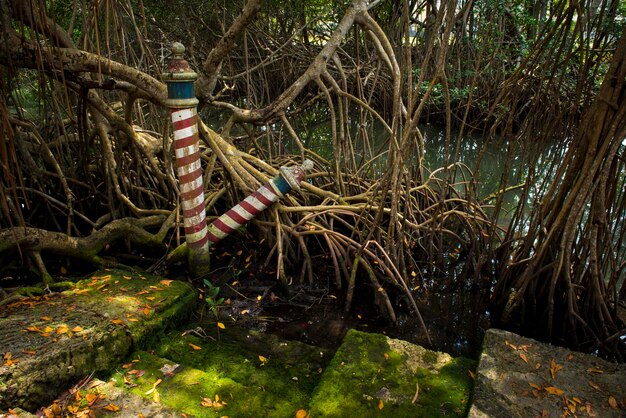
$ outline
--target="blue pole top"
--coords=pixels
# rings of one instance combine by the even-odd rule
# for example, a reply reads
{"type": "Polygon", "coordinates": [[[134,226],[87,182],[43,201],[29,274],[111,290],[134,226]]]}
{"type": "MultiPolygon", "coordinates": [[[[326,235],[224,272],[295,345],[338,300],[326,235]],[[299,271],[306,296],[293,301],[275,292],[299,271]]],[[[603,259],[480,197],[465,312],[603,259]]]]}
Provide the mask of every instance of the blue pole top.
{"type": "Polygon", "coordinates": [[[197,78],[197,74],[192,70],[188,63],[183,57],[186,48],[179,42],[174,42],[171,47],[172,55],[167,66],[167,71],[163,74],[167,87],[168,94],[167,105],[173,108],[187,108],[194,107],[199,103],[195,96],[194,86],[194,82],[197,78]]]}

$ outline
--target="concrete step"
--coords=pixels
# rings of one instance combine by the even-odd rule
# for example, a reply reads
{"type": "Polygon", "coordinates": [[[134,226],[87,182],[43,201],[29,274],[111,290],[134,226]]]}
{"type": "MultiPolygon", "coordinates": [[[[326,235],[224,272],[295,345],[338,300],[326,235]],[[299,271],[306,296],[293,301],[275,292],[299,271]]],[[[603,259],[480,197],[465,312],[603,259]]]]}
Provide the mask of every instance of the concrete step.
{"type": "Polygon", "coordinates": [[[193,308],[197,297],[193,288],[184,282],[165,280],[158,277],[118,270],[102,270],[77,283],[73,290],[39,297],[27,298],[0,308],[0,352],[3,356],[3,363],[0,367],[0,411],[18,407],[32,411],[50,402],[78,381],[91,374],[108,372],[126,358],[132,350],[157,340],[163,330],[186,320],[193,308]]]}

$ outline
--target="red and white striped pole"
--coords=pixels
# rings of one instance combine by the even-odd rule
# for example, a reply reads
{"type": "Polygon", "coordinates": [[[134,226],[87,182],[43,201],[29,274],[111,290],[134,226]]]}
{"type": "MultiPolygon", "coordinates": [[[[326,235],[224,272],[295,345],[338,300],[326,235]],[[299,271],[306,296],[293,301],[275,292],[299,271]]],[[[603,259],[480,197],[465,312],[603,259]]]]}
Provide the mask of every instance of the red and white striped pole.
{"type": "Polygon", "coordinates": [[[197,126],[197,106],[198,102],[194,90],[194,82],[197,78],[197,74],[191,69],[187,61],[183,59],[185,48],[181,43],[176,42],[172,46],[172,56],[169,61],[167,71],[164,75],[168,92],[167,104],[170,108],[173,127],[177,172],[180,188],[180,197],[182,204],[186,243],[188,248],[188,261],[191,272],[197,277],[207,274],[210,266],[206,216],[205,211],[202,169],[200,159],[199,140],[197,126]]]}
{"type": "Polygon", "coordinates": [[[280,168],[280,174],[269,181],[221,216],[209,225],[208,232],[209,245],[214,244],[230,234],[264,210],[292,189],[300,191],[299,182],[303,180],[305,176],[305,171],[313,168],[313,162],[309,160],[305,160],[301,166],[296,166],[288,167],[284,166],[280,168]]]}

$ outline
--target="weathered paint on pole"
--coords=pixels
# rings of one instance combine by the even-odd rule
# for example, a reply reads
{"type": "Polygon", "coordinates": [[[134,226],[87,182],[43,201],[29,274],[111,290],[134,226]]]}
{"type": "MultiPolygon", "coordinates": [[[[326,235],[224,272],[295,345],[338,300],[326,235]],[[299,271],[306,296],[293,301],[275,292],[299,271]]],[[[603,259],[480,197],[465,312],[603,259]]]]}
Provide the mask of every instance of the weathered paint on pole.
{"type": "Polygon", "coordinates": [[[199,139],[197,127],[197,107],[198,101],[195,96],[194,85],[197,75],[190,67],[187,61],[182,58],[185,50],[183,45],[177,42],[172,45],[172,57],[169,61],[167,71],[164,75],[168,92],[167,104],[170,108],[174,134],[174,144],[176,159],[177,174],[179,181],[186,243],[188,248],[188,260],[191,273],[198,277],[207,274],[209,269],[209,252],[206,217],[205,213],[203,179],[200,160],[199,139]]]}
{"type": "Polygon", "coordinates": [[[289,191],[293,189],[300,191],[299,182],[303,180],[305,176],[305,171],[311,169],[314,164],[309,160],[305,160],[302,166],[280,167],[280,174],[272,179],[221,216],[209,225],[208,232],[209,245],[216,243],[236,230],[268,207],[289,191]]]}

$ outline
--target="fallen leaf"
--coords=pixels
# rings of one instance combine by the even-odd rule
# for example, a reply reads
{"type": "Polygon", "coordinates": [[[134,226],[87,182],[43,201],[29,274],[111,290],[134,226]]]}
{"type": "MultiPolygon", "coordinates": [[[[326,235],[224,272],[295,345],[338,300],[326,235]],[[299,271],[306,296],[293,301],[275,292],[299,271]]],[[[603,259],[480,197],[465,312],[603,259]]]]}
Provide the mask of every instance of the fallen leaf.
{"type": "Polygon", "coordinates": [[[61,325],[57,328],[56,333],[56,334],[60,334],[59,335],[67,333],[69,330],[69,328],[65,325],[61,325]]]}
{"type": "Polygon", "coordinates": [[[151,394],[155,391],[157,386],[162,382],[162,379],[158,379],[153,385],[151,389],[149,391],[145,392],[146,395],[150,395],[151,394]]]}
{"type": "Polygon", "coordinates": [[[618,405],[617,401],[615,397],[611,395],[610,397],[609,395],[608,402],[609,406],[613,409],[617,409],[618,405]]]}
{"type": "Polygon", "coordinates": [[[179,364],[175,364],[169,365],[171,364],[165,364],[164,366],[159,369],[165,376],[173,376],[175,371],[181,366],[179,364]]]}
{"type": "Polygon", "coordinates": [[[142,311],[145,316],[146,314],[146,316],[150,314],[150,309],[149,307],[145,307],[142,311]]]}
{"type": "Polygon", "coordinates": [[[125,323],[120,319],[113,319],[112,322],[115,324],[122,325],[125,323]]]}
{"type": "Polygon", "coordinates": [[[564,391],[558,388],[552,386],[548,386],[544,388],[545,391],[551,394],[556,395],[561,395],[565,392],[564,391]]]}
{"type": "Polygon", "coordinates": [[[528,363],[528,359],[526,355],[524,354],[526,353],[520,353],[519,356],[527,365],[528,363]]]}
{"type": "Polygon", "coordinates": [[[34,350],[24,349],[23,348],[22,353],[29,355],[36,355],[36,351],[34,350]]]}
{"type": "Polygon", "coordinates": [[[189,346],[194,350],[198,351],[202,349],[202,347],[196,345],[191,343],[189,343],[189,346]]]}
{"type": "Polygon", "coordinates": [[[85,399],[90,405],[94,403],[98,398],[99,397],[95,394],[93,393],[88,393],[87,395],[86,393],[85,399]]]}
{"type": "Polygon", "coordinates": [[[164,285],[169,287],[173,281],[174,280],[161,280],[160,283],[164,285]]]}
{"type": "Polygon", "coordinates": [[[46,326],[43,332],[47,334],[51,333],[54,329],[50,326],[46,326]]]}
{"type": "Polygon", "coordinates": [[[267,358],[261,355],[258,356],[258,357],[261,363],[261,366],[263,366],[268,362],[267,358]]]}
{"type": "Polygon", "coordinates": [[[471,379],[474,380],[475,378],[475,373],[471,370],[468,369],[468,373],[469,373],[471,379]]]}
{"type": "Polygon", "coordinates": [[[223,329],[225,329],[225,325],[222,323],[221,322],[217,322],[217,324],[218,328],[223,329]]]}
{"type": "Polygon", "coordinates": [[[77,332],[82,332],[83,330],[84,329],[80,326],[75,326],[72,330],[72,332],[79,333],[77,332]]]}
{"type": "Polygon", "coordinates": [[[529,385],[533,388],[538,390],[542,390],[542,387],[534,383],[529,383],[529,385]]]}
{"type": "Polygon", "coordinates": [[[12,358],[12,352],[6,352],[3,357],[4,357],[5,361],[4,366],[11,366],[15,364],[15,362],[12,358]]]}
{"type": "Polygon", "coordinates": [[[39,319],[46,321],[48,321],[52,320],[52,318],[48,316],[43,316],[39,319]]]}
{"type": "Polygon", "coordinates": [[[550,364],[550,373],[553,381],[555,379],[556,375],[557,372],[562,369],[562,366],[557,363],[554,359],[551,359],[550,364]]]}
{"type": "Polygon", "coordinates": [[[212,407],[213,405],[213,403],[211,399],[207,397],[205,397],[201,402],[201,406],[208,407],[212,407]]]}
{"type": "Polygon", "coordinates": [[[384,408],[384,404],[382,399],[379,399],[378,405],[378,409],[381,410],[384,408]]]}
{"type": "Polygon", "coordinates": [[[514,345],[508,342],[510,341],[506,340],[505,341],[505,345],[509,346],[510,347],[514,350],[517,350],[517,346],[514,345]]]}
{"type": "Polygon", "coordinates": [[[103,407],[103,409],[114,412],[116,412],[120,410],[120,407],[114,404],[111,404],[111,403],[103,407]]]}
{"type": "Polygon", "coordinates": [[[137,318],[131,317],[126,318],[129,320],[127,321],[134,322],[139,322],[139,320],[137,318]]]}
{"type": "Polygon", "coordinates": [[[298,409],[300,410],[296,411],[295,418],[306,418],[309,416],[307,411],[303,409],[298,409]]]}
{"type": "Polygon", "coordinates": [[[156,403],[160,403],[161,399],[160,398],[160,394],[156,389],[153,394],[153,401],[156,403]]]}
{"type": "Polygon", "coordinates": [[[587,371],[589,373],[593,373],[600,374],[604,373],[603,370],[595,368],[588,368],[587,371]]]}
{"type": "Polygon", "coordinates": [[[26,327],[25,330],[31,332],[36,332],[41,333],[42,331],[39,327],[35,326],[28,326],[30,327],[26,327]]]}
{"type": "Polygon", "coordinates": [[[590,380],[589,382],[588,380],[588,385],[594,389],[598,391],[601,391],[601,389],[599,385],[594,382],[590,380]]]}

